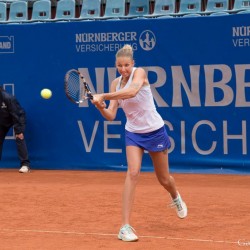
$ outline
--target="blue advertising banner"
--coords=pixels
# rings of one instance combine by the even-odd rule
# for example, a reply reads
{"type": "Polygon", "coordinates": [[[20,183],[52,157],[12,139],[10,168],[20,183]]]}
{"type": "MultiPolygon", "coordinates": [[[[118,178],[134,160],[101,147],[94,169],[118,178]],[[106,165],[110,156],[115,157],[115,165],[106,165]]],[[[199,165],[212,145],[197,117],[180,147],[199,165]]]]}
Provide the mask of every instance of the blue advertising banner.
{"type": "MultiPolygon", "coordinates": [[[[64,91],[64,74],[71,68],[79,69],[85,77],[94,93],[108,92],[111,82],[118,75],[115,66],[115,52],[125,44],[132,44],[136,66],[144,68],[148,74],[157,109],[163,118],[172,144],[169,154],[171,168],[179,172],[229,169],[241,172],[250,172],[249,142],[250,134],[249,128],[250,84],[250,18],[246,15],[231,15],[220,17],[157,19],[140,19],[113,21],[90,21],[17,24],[0,25],[0,83],[9,91],[15,94],[27,113],[27,123],[26,136],[33,169],[93,169],[122,170],[126,169],[126,162],[124,142],[124,131],[125,119],[122,109],[118,113],[116,120],[111,122],[104,120],[98,111],[89,102],[79,105],[74,105],[67,100],[64,91]],[[44,88],[50,88],[53,93],[52,99],[46,100],[41,98],[40,91],[44,88]]],[[[18,161],[13,137],[10,133],[5,142],[2,161],[0,163],[2,167],[17,167],[18,161]]],[[[145,153],[142,170],[147,171],[153,170],[149,155],[145,153]]]]}

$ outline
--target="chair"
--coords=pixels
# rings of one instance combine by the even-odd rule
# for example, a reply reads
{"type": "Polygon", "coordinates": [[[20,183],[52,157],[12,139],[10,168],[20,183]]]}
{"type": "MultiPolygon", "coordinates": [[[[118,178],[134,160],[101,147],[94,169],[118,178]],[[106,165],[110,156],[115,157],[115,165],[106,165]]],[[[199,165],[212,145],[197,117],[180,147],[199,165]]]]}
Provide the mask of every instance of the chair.
{"type": "Polygon", "coordinates": [[[215,12],[213,13],[212,13],[208,16],[220,16],[229,15],[229,13],[227,12],[215,12]]]}
{"type": "Polygon", "coordinates": [[[116,18],[124,17],[125,15],[125,8],[126,0],[106,0],[106,4],[105,11],[103,17],[104,18],[113,18],[118,19],[116,18]]]}
{"type": "Polygon", "coordinates": [[[236,14],[250,14],[250,10],[244,10],[246,11],[241,11],[236,14]]]}
{"type": "Polygon", "coordinates": [[[144,17],[161,17],[168,16],[175,13],[176,11],[176,4],[175,0],[155,0],[154,10],[152,14],[144,15],[144,17]]]}
{"type": "Polygon", "coordinates": [[[229,9],[229,0],[208,0],[207,3],[206,10],[205,8],[204,14],[210,14],[216,12],[227,12],[229,9]]]}
{"type": "Polygon", "coordinates": [[[36,0],[38,1],[34,2],[32,10],[32,15],[31,20],[34,21],[43,21],[50,20],[51,18],[51,1],[49,0],[36,0]]]}
{"type": "Polygon", "coordinates": [[[187,14],[182,16],[183,18],[196,17],[201,17],[201,15],[197,13],[190,13],[192,14],[187,14]]]}
{"type": "Polygon", "coordinates": [[[28,6],[26,1],[14,1],[16,2],[11,2],[10,7],[9,13],[9,17],[8,22],[17,22],[27,21],[28,15],[28,6]]]}
{"type": "Polygon", "coordinates": [[[170,15],[165,15],[156,17],[158,19],[164,19],[173,18],[176,16],[170,15]]]}
{"type": "Polygon", "coordinates": [[[149,15],[149,0],[130,0],[128,14],[125,18],[137,18],[142,17],[146,15],[149,15]]]}
{"type": "Polygon", "coordinates": [[[75,0],[60,0],[57,2],[56,11],[56,15],[54,21],[68,20],[76,18],[75,17],[75,0]]]}
{"type": "Polygon", "coordinates": [[[101,0],[82,0],[82,7],[80,15],[81,16],[77,19],[84,19],[93,20],[101,17],[101,0]]]}
{"type": "Polygon", "coordinates": [[[180,3],[180,8],[178,14],[178,15],[182,15],[194,13],[200,13],[202,10],[201,0],[181,0],[180,3]]]}
{"type": "Polygon", "coordinates": [[[6,22],[7,18],[7,14],[6,3],[2,2],[0,2],[0,22],[6,22]]]}
{"type": "Polygon", "coordinates": [[[234,12],[245,11],[250,10],[250,0],[235,0],[234,5],[232,10],[230,10],[230,12],[234,12]]]}

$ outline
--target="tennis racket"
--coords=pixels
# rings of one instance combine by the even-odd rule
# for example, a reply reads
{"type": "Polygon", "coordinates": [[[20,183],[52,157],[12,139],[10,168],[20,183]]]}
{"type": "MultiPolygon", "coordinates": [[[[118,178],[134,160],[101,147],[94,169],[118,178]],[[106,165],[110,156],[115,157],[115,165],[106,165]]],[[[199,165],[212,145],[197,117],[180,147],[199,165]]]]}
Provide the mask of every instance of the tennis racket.
{"type": "Polygon", "coordinates": [[[75,69],[71,69],[65,74],[64,83],[64,87],[65,93],[68,99],[72,102],[76,104],[82,103],[86,100],[89,99],[93,99],[93,96],[89,87],[83,76],[79,71],[75,69]]]}

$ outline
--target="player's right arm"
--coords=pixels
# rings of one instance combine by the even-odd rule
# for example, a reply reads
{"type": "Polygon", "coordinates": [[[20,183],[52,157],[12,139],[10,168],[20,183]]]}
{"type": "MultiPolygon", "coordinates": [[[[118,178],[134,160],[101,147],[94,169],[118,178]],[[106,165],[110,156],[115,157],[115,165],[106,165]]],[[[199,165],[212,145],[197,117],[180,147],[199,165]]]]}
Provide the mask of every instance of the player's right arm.
{"type": "MultiPolygon", "coordinates": [[[[99,106],[97,107],[100,112],[104,118],[110,121],[113,121],[116,117],[117,112],[118,108],[118,100],[110,100],[110,102],[108,108],[105,107],[103,108],[99,106]]],[[[117,78],[111,83],[111,87],[110,92],[116,92],[116,87],[118,83],[119,79],[117,78]]]]}

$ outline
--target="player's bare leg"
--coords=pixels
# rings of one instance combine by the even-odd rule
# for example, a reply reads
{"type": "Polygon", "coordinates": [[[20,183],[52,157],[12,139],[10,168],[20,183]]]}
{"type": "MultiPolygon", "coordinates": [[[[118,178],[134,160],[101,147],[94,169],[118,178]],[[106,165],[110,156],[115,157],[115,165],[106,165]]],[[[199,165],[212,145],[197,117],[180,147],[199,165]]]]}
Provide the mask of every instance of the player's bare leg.
{"type": "Polygon", "coordinates": [[[142,159],[144,151],[141,149],[137,147],[131,146],[127,146],[126,148],[127,160],[128,168],[123,192],[122,211],[123,216],[122,219],[123,224],[129,224],[134,198],[136,186],[139,178],[141,166],[142,159]]]}
{"type": "Polygon", "coordinates": [[[156,175],[160,183],[170,194],[173,199],[175,199],[177,196],[177,192],[175,183],[174,179],[169,173],[169,166],[167,149],[166,151],[158,152],[150,152],[151,159],[152,159],[156,175]]]}
{"type": "Polygon", "coordinates": [[[124,241],[137,241],[138,239],[137,235],[134,233],[135,231],[130,225],[130,219],[135,195],[135,191],[138,181],[140,173],[142,157],[144,152],[143,150],[137,147],[133,146],[127,146],[126,148],[127,160],[128,168],[125,181],[124,189],[122,199],[122,226],[118,235],[118,238],[124,241]]]}
{"type": "Polygon", "coordinates": [[[150,152],[151,159],[152,159],[156,175],[161,185],[168,191],[172,198],[173,204],[173,206],[175,206],[177,210],[177,214],[179,218],[185,218],[187,215],[187,208],[185,203],[178,192],[176,187],[174,178],[169,174],[169,170],[168,153],[166,149],[165,151],[159,152],[150,152]]]}

